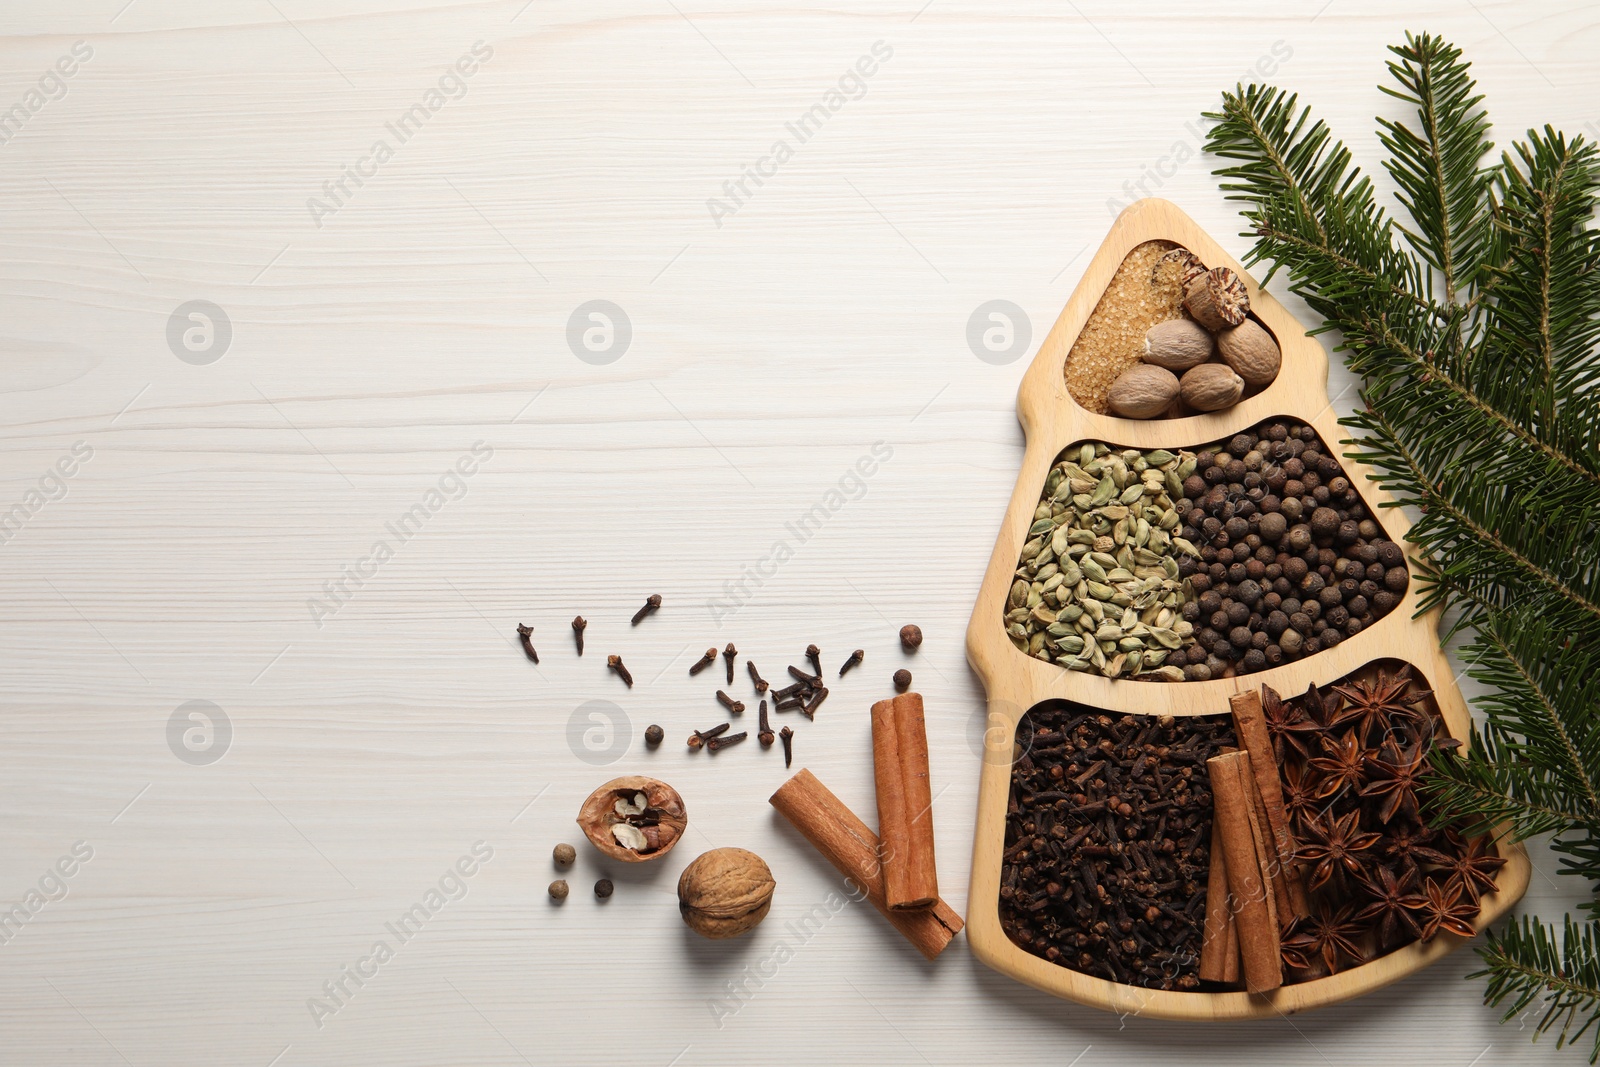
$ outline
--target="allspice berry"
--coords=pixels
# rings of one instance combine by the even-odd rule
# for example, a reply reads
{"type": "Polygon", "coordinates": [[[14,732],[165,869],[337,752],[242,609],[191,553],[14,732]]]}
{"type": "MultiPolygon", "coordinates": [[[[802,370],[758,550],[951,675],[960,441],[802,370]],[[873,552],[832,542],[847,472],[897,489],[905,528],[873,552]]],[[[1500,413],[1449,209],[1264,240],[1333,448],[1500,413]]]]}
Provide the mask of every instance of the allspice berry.
{"type": "Polygon", "coordinates": [[[919,648],[923,640],[922,632],[918,626],[913,624],[909,624],[902,627],[899,634],[903,649],[907,652],[914,652],[919,648]]]}
{"type": "Polygon", "coordinates": [[[664,737],[664,730],[660,725],[652,724],[646,728],[644,736],[645,740],[647,746],[653,749],[660,745],[664,737]]]}
{"type": "Polygon", "coordinates": [[[563,901],[569,896],[569,885],[564,879],[554,881],[549,885],[548,890],[549,896],[556,901],[563,901]]]}
{"type": "Polygon", "coordinates": [[[912,683],[912,675],[910,671],[902,668],[896,671],[893,677],[893,682],[897,691],[903,693],[907,691],[912,683]]]}
{"type": "Polygon", "coordinates": [[[576,850],[571,844],[561,843],[555,846],[552,853],[553,859],[557,866],[565,868],[573,864],[576,858],[576,850]]]}
{"type": "Polygon", "coordinates": [[[607,878],[601,878],[595,883],[594,890],[595,895],[598,899],[603,900],[610,898],[613,894],[614,890],[613,882],[607,878]]]}
{"type": "Polygon", "coordinates": [[[757,926],[769,912],[775,885],[769,867],[759,856],[741,848],[725,847],[702,854],[682,872],[678,886],[680,912],[685,922],[692,930],[710,939],[725,939],[738,936],[757,926]]]}

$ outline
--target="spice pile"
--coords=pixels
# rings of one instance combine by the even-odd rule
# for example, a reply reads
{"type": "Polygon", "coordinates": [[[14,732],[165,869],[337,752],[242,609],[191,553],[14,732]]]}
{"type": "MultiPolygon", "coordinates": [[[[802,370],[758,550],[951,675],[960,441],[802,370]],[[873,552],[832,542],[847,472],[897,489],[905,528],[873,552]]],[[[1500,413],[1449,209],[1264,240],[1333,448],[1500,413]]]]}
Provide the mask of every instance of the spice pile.
{"type": "Polygon", "coordinates": [[[1005,627],[1014,645],[1034,658],[1105,676],[1171,681],[1201,681],[1260,671],[1334,646],[1392,611],[1410,584],[1402,546],[1387,539],[1340,464],[1311,427],[1277,418],[1193,452],[1114,450],[1105,443],[1088,442],[1067,448],[1047,478],[1006,606],[1005,627]]]}
{"type": "Polygon", "coordinates": [[[1205,761],[1234,739],[1226,717],[1107,716],[1075,704],[1058,703],[1035,708],[1019,723],[1018,736],[1026,748],[1013,764],[1000,889],[1000,923],[1009,938],[1026,951],[1069,968],[1117,982],[1165,990],[1197,989],[1212,823],[1212,801],[1205,761]]]}
{"type": "Polygon", "coordinates": [[[1179,562],[1195,598],[1183,606],[1184,619],[1198,626],[1194,642],[1169,659],[1183,668],[1187,681],[1256,672],[1331,647],[1392,611],[1410,583],[1402,547],[1386,537],[1333,454],[1311,427],[1279,418],[1199,450],[1196,471],[1184,480],[1180,534],[1200,547],[1199,558],[1179,562]]]}
{"type": "Polygon", "coordinates": [[[1167,242],[1147,242],[1133,249],[1124,260],[1074,342],[1063,369],[1072,397],[1087,410],[1138,419],[1178,417],[1230,408],[1247,393],[1269,386],[1280,370],[1281,353],[1275,337],[1252,316],[1244,280],[1227,268],[1207,269],[1191,251],[1167,242]]]}
{"type": "Polygon", "coordinates": [[[1422,813],[1427,798],[1421,784],[1434,748],[1455,749],[1460,743],[1448,737],[1428,691],[1415,683],[1408,666],[1368,669],[1338,683],[1287,701],[1263,686],[1263,713],[1279,763],[1285,810],[1311,903],[1311,914],[1288,925],[1282,937],[1282,960],[1293,981],[1303,981],[1360,964],[1416,940],[1429,941],[1442,931],[1470,938],[1482,894],[1495,892],[1495,876],[1504,863],[1486,837],[1465,838],[1455,826],[1430,826],[1422,813]]]}
{"type": "Polygon", "coordinates": [[[1182,512],[1182,485],[1198,467],[1196,456],[1163,450],[1114,452],[1106,443],[1087,443],[1067,449],[1049,473],[1007,602],[1006,630],[1014,645],[1038,659],[1111,677],[1127,676],[1183,680],[1182,669],[1163,667],[1168,656],[1192,637],[1193,624],[1178,615],[1191,594],[1181,577],[1180,558],[1198,562],[1201,551],[1178,533],[1182,512]]]}

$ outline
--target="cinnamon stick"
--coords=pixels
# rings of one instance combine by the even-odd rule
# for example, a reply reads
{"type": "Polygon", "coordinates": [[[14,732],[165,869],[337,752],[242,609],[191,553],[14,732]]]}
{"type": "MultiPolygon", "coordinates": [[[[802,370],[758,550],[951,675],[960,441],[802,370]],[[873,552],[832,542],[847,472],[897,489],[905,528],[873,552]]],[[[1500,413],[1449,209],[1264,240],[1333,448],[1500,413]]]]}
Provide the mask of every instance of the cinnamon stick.
{"type": "Polygon", "coordinates": [[[963,927],[963,921],[945,902],[936,899],[930,907],[919,909],[891,909],[887,903],[878,837],[807,769],[800,770],[773,794],[769,802],[842,874],[854,881],[874,907],[928,959],[935,959],[963,927]]]}
{"type": "Polygon", "coordinates": [[[1230,700],[1236,735],[1243,750],[1249,753],[1255,786],[1276,861],[1271,867],[1281,918],[1287,923],[1289,915],[1303,917],[1310,914],[1309,898],[1295,862],[1296,844],[1293,838],[1283,798],[1276,756],[1265,720],[1259,690],[1252,689],[1232,696],[1230,700]]]}
{"type": "Polygon", "coordinates": [[[1238,950],[1236,926],[1231,908],[1224,856],[1221,849],[1218,830],[1214,821],[1212,829],[1203,938],[1197,976],[1204,981],[1223,982],[1238,981],[1238,950]]]}
{"type": "Polygon", "coordinates": [[[909,692],[872,705],[871,718],[881,860],[888,906],[897,909],[926,907],[938,899],[927,739],[922,696],[909,692]]]}
{"type": "Polygon", "coordinates": [[[1252,826],[1255,821],[1250,793],[1254,783],[1249,753],[1241,751],[1212,757],[1208,762],[1214,805],[1214,823],[1223,855],[1237,929],[1242,972],[1248,993],[1265,993],[1282,986],[1282,967],[1275,902],[1263,860],[1271,860],[1270,843],[1264,832],[1252,826]]]}

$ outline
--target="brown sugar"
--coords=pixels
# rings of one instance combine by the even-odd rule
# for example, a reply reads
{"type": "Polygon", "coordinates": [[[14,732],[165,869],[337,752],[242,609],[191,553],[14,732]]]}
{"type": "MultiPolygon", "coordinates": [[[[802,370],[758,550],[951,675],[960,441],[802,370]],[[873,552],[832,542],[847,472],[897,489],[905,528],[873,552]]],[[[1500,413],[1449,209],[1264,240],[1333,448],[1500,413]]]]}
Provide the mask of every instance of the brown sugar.
{"type": "Polygon", "coordinates": [[[1109,412],[1107,396],[1112,383],[1123,371],[1140,362],[1144,335],[1156,323],[1182,317],[1183,277],[1187,266],[1179,256],[1163,260],[1164,254],[1180,246],[1172,242],[1154,239],[1134,247],[1121,263],[1069,352],[1064,368],[1066,384],[1073,398],[1085,409],[1102,414],[1109,412]]]}

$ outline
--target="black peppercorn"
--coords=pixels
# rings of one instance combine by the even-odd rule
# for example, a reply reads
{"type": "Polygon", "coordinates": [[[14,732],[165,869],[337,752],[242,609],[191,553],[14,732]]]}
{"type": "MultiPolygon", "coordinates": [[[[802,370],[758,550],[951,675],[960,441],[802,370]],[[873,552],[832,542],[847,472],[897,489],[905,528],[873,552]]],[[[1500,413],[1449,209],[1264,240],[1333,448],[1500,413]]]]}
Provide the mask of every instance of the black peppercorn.
{"type": "Polygon", "coordinates": [[[599,899],[604,900],[609,898],[613,895],[614,889],[614,884],[610,879],[602,878],[595,883],[594,890],[595,896],[599,899]]]}

